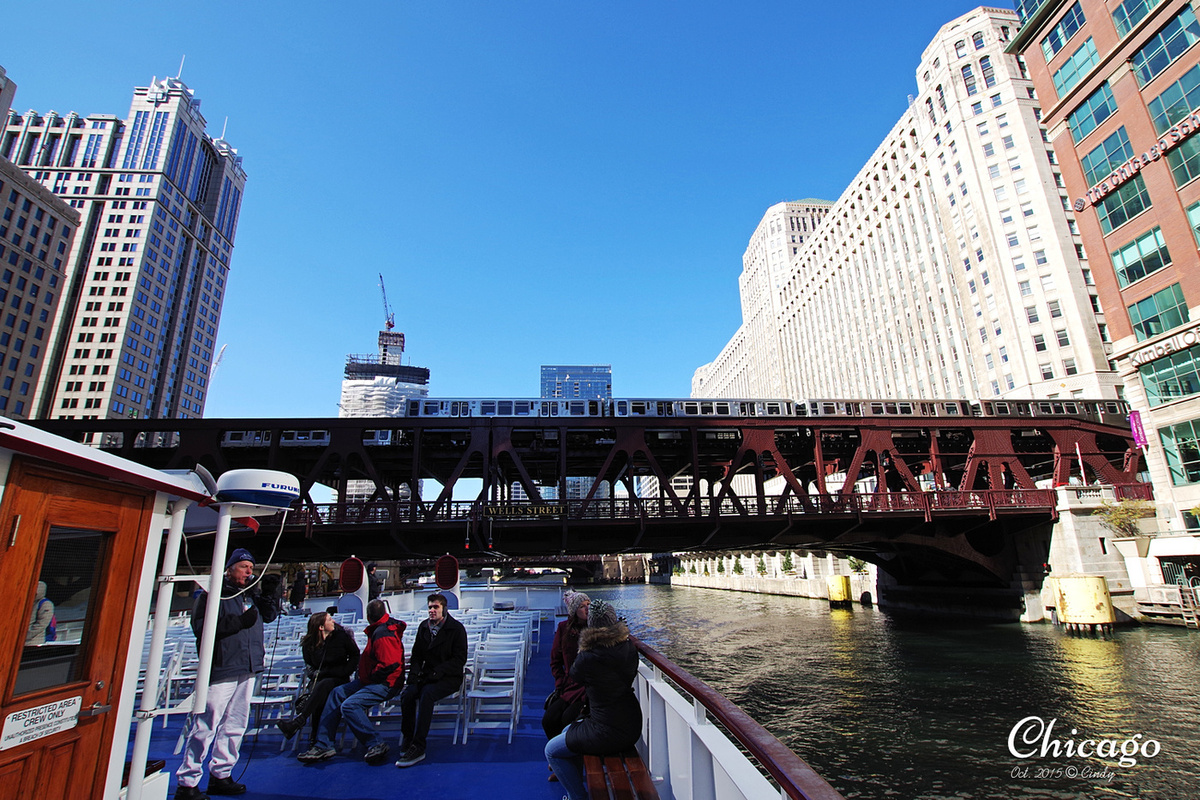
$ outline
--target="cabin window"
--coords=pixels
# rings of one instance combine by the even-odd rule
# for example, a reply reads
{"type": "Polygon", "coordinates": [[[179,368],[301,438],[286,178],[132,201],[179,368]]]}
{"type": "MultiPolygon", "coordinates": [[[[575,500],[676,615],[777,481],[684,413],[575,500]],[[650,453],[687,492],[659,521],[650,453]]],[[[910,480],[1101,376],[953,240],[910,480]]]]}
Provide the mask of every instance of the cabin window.
{"type": "Polygon", "coordinates": [[[39,587],[45,586],[45,600],[36,600],[26,618],[29,622],[13,691],[14,696],[86,679],[85,667],[91,642],[88,634],[89,610],[95,601],[107,549],[107,535],[99,531],[50,526],[39,579],[39,587]],[[51,611],[56,625],[52,634],[37,620],[48,616],[51,611]]]}

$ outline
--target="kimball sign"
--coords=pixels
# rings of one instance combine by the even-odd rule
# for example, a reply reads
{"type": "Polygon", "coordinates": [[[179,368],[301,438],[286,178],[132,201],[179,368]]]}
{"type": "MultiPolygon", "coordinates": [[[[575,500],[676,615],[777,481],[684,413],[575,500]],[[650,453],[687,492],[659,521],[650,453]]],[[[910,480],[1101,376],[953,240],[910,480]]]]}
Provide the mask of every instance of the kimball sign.
{"type": "Polygon", "coordinates": [[[1108,177],[1088,190],[1084,198],[1075,200],[1074,207],[1077,212],[1082,211],[1090,204],[1094,206],[1101,200],[1136,175],[1143,167],[1164,157],[1169,151],[1200,130],[1200,108],[1189,113],[1186,117],[1162,134],[1158,142],[1141,155],[1133,157],[1112,171],[1108,177]]]}

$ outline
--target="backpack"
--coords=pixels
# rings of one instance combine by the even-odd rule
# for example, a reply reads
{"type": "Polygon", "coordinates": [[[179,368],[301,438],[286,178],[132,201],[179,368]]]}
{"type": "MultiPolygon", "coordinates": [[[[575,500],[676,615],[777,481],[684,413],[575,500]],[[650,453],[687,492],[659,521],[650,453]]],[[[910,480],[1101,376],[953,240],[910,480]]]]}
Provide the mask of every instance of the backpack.
{"type": "MultiPolygon", "coordinates": [[[[56,633],[57,623],[56,614],[52,613],[51,619],[46,628],[44,641],[49,642],[56,641],[56,633]]],[[[38,608],[40,609],[44,603],[49,602],[45,597],[38,602],[38,608]]]]}

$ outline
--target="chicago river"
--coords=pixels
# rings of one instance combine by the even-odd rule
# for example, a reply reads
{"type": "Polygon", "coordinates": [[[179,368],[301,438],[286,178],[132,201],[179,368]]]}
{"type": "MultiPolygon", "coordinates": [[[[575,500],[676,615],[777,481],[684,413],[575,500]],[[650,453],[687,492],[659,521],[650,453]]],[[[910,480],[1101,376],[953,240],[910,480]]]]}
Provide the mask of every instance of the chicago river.
{"type": "Polygon", "coordinates": [[[1115,797],[1176,799],[1194,796],[1200,781],[1200,720],[1196,713],[1196,687],[1200,681],[1200,636],[1179,627],[1147,626],[1118,628],[1110,638],[1078,637],[1052,625],[953,623],[897,617],[876,609],[833,610],[822,600],[650,585],[586,588],[590,595],[611,600],[638,636],[739,705],[810,764],[848,798],[1068,798],[1115,797]]]}

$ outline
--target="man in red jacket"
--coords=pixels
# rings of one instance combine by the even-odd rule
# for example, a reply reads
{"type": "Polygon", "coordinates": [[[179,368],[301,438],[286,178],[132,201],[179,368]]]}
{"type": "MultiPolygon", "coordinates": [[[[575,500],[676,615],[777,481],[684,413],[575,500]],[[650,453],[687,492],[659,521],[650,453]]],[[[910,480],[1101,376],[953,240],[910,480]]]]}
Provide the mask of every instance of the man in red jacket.
{"type": "Polygon", "coordinates": [[[338,722],[344,718],[347,726],[366,748],[365,761],[375,766],[385,762],[390,749],[367,716],[372,707],[395,696],[404,687],[404,651],[402,636],[406,626],[403,621],[391,619],[386,612],[386,607],[382,600],[371,600],[367,606],[367,644],[359,659],[357,676],[351,681],[336,688],[329,696],[320,720],[318,737],[313,747],[297,756],[302,763],[315,763],[333,757],[337,752],[332,746],[338,722]]]}

